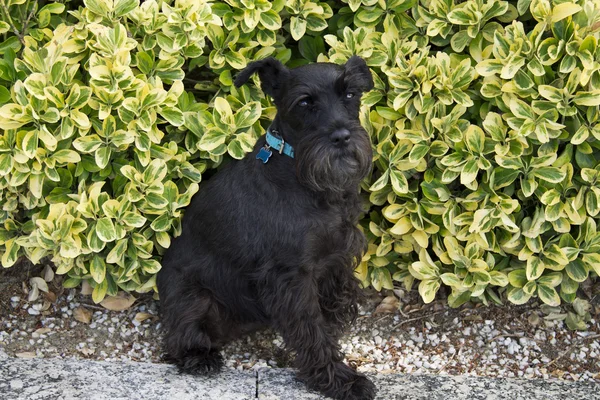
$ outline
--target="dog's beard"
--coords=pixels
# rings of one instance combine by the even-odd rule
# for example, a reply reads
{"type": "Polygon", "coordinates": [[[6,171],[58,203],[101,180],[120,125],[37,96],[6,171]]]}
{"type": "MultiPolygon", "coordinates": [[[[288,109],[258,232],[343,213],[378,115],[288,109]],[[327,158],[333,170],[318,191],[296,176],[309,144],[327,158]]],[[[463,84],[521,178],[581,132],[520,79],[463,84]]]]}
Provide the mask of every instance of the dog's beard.
{"type": "Polygon", "coordinates": [[[370,171],[372,159],[372,153],[370,141],[365,131],[361,128],[352,130],[351,142],[345,148],[339,148],[332,144],[327,135],[313,135],[305,137],[297,146],[297,175],[301,183],[315,191],[341,193],[351,190],[356,190],[361,181],[370,171]]]}

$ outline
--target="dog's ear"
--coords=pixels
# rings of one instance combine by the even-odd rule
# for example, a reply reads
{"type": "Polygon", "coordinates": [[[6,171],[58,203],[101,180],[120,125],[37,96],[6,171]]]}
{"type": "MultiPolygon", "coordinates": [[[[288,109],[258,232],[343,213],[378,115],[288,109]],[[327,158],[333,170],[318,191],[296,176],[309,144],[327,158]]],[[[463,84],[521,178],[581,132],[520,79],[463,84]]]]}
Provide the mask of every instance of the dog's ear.
{"type": "Polygon", "coordinates": [[[276,99],[279,98],[285,82],[289,77],[289,70],[278,60],[272,57],[261,60],[252,62],[243,70],[237,75],[234,83],[236,87],[239,87],[246,83],[252,74],[258,72],[261,82],[261,87],[264,93],[276,99]]]}
{"type": "Polygon", "coordinates": [[[356,88],[362,92],[367,92],[373,89],[374,85],[372,75],[365,61],[360,57],[355,55],[350,57],[344,66],[344,70],[345,80],[347,85],[356,88]]]}

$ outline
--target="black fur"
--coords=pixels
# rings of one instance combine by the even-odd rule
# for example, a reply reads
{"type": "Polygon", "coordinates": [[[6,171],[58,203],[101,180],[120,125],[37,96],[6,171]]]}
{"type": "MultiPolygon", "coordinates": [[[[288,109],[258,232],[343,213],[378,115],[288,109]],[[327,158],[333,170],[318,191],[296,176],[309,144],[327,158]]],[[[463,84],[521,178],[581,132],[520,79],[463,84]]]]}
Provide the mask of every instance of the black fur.
{"type": "Polygon", "coordinates": [[[258,72],[263,90],[274,99],[278,112],[272,126],[295,150],[295,159],[274,152],[266,165],[254,157],[265,143],[263,136],[252,152],[241,161],[230,163],[204,184],[186,211],[182,225],[182,235],[175,240],[164,256],[158,282],[165,334],[165,351],[184,372],[211,372],[220,368],[222,361],[219,350],[223,344],[240,335],[261,327],[272,326],[281,333],[289,350],[293,351],[299,376],[308,386],[337,399],[373,399],[376,388],[368,379],[344,364],[338,341],[345,328],[356,316],[360,288],[352,272],[367,246],[365,238],[356,225],[363,210],[359,194],[359,184],[371,168],[372,152],[369,137],[358,121],[361,94],[374,86],[370,72],[362,58],[353,57],[343,66],[326,63],[311,64],[290,70],[273,58],[251,63],[234,81],[237,86],[245,84],[253,73],[258,72]]]}

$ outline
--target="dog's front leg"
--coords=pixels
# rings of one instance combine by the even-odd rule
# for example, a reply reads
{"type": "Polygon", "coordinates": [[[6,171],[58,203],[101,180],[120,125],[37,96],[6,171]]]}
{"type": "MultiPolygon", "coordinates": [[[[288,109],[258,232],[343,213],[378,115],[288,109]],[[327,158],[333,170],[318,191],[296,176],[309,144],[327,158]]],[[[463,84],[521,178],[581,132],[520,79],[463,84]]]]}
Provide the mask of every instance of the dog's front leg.
{"type": "Polygon", "coordinates": [[[296,358],[295,362],[298,369],[298,377],[310,387],[336,399],[355,400],[369,400],[374,398],[375,387],[366,377],[360,374],[342,362],[344,357],[340,350],[336,335],[330,328],[321,310],[317,282],[308,274],[301,276],[290,274],[286,276],[279,276],[278,283],[273,289],[270,309],[275,327],[280,331],[289,349],[296,353],[296,358]]]}

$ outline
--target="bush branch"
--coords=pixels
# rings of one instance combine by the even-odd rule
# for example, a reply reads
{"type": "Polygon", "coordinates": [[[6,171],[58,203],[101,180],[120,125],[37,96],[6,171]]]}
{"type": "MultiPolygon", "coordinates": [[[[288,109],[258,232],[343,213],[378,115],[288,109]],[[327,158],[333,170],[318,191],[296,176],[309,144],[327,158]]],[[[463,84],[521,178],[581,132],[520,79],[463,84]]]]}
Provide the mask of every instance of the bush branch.
{"type": "Polygon", "coordinates": [[[9,24],[11,27],[13,32],[18,38],[23,45],[25,45],[25,42],[23,36],[19,31],[14,23],[14,22],[11,17],[7,6],[4,0],[0,0],[0,4],[9,24]]]}
{"type": "MultiPolygon", "coordinates": [[[[34,2],[33,6],[23,25],[23,35],[26,32],[30,22],[33,17],[38,9],[37,2],[34,2]]],[[[28,1],[26,9],[29,5],[29,3],[28,1]]]]}

